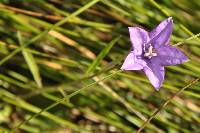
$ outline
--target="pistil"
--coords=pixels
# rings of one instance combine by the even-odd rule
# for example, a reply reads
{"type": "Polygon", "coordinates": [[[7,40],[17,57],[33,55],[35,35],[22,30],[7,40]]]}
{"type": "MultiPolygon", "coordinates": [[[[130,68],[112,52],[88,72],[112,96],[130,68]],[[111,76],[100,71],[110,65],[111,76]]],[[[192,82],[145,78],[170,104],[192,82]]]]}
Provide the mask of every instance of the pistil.
{"type": "Polygon", "coordinates": [[[155,56],[157,56],[157,53],[154,52],[152,45],[151,44],[147,51],[145,49],[144,57],[148,57],[146,58],[150,59],[155,56]]]}

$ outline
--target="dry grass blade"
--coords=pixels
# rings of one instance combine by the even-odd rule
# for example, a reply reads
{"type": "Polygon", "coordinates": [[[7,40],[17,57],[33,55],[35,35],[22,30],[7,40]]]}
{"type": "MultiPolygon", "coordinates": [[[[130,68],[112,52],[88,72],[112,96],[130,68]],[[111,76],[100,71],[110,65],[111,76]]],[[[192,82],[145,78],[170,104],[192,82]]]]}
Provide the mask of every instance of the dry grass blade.
{"type": "MultiPolygon", "coordinates": [[[[146,121],[143,132],[157,132],[161,133],[170,132],[182,132],[186,133],[199,131],[199,124],[200,120],[199,115],[200,82],[190,87],[186,90],[182,91],[181,96],[176,97],[171,100],[170,97],[186,85],[195,79],[200,77],[200,50],[199,39],[200,35],[199,31],[200,27],[199,23],[199,9],[200,5],[198,1],[178,0],[179,1],[133,0],[109,0],[41,0],[0,0],[0,132],[8,132],[13,129],[13,132],[98,132],[110,132],[123,133],[136,132],[142,125],[146,121]],[[182,51],[191,60],[180,65],[174,66],[167,66],[165,80],[160,91],[155,91],[148,79],[143,72],[137,71],[131,71],[121,72],[119,69],[128,53],[131,46],[128,26],[135,26],[143,28],[147,31],[151,31],[157,25],[168,16],[173,16],[173,31],[170,43],[182,51]],[[20,37],[15,35],[20,32],[23,38],[21,42],[18,41],[20,37]],[[105,82],[101,82],[102,78],[108,76],[109,81],[105,82]],[[109,75],[117,71],[115,78],[110,78],[109,75]],[[160,113],[159,112],[164,108],[164,112],[160,113]],[[160,106],[161,110],[156,111],[160,106]],[[150,123],[147,122],[148,117],[150,123]],[[150,117],[155,112],[154,116],[150,117]]],[[[174,58],[172,62],[178,61],[174,58]]]]}
{"type": "Polygon", "coordinates": [[[48,32],[62,25],[68,21],[70,19],[80,14],[84,11],[92,6],[98,2],[100,0],[93,0],[87,4],[70,15],[58,22],[54,25],[52,26],[48,29],[34,37],[28,42],[24,44],[24,45],[18,48],[11,53],[7,56],[3,58],[0,62],[0,66],[2,65],[6,62],[11,58],[14,56],[24,48],[26,47],[32,43],[33,43],[37,41],[43,37],[48,34],[48,32]]]}

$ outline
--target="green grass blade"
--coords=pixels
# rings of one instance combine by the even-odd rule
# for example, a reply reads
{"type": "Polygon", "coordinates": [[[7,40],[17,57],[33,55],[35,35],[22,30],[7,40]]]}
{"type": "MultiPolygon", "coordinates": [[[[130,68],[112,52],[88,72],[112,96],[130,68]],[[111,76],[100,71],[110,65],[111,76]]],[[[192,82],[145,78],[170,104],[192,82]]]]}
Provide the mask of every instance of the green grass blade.
{"type": "Polygon", "coordinates": [[[120,38],[120,36],[116,38],[111,41],[100,53],[97,57],[88,68],[86,72],[86,75],[88,75],[92,73],[100,63],[102,60],[109,52],[114,45],[120,38]]]}
{"type": "MultiPolygon", "coordinates": [[[[20,107],[26,110],[30,111],[34,113],[36,113],[40,112],[41,109],[35,106],[30,104],[19,98],[14,97],[14,98],[9,97],[13,95],[8,92],[4,90],[2,90],[1,93],[2,93],[7,96],[2,98],[4,101],[9,103],[20,107]]],[[[43,113],[41,113],[41,115],[54,121],[60,124],[62,124],[71,128],[72,129],[74,129],[76,131],[80,131],[85,130],[81,128],[77,125],[69,121],[65,120],[62,118],[58,117],[53,114],[50,113],[46,111],[43,111],[43,113]]]]}
{"type": "Polygon", "coordinates": [[[162,106],[155,111],[151,117],[150,115],[150,118],[146,121],[144,123],[138,130],[137,133],[140,133],[151,120],[163,109],[169,104],[167,103],[170,103],[174,98],[175,97],[179,95],[181,93],[186,89],[198,82],[200,79],[200,78],[198,78],[194,80],[190,83],[181,89],[172,96],[165,102],[164,101],[164,105],[163,103],[162,106]]]}
{"type": "Polygon", "coordinates": [[[0,66],[7,62],[8,60],[14,56],[24,48],[33,43],[37,41],[43,37],[44,37],[49,34],[47,33],[51,30],[55,29],[60,26],[67,22],[70,19],[80,14],[92,6],[98,2],[100,1],[98,0],[93,0],[84,6],[80,8],[76,11],[62,20],[58,22],[54,25],[52,26],[48,29],[34,37],[29,41],[22,46],[18,48],[11,53],[7,56],[3,58],[0,62],[0,66]]]}
{"type": "MultiPolygon", "coordinates": [[[[40,89],[42,87],[42,83],[39,70],[38,66],[32,54],[33,53],[28,52],[25,48],[24,50],[23,48],[22,53],[32,74],[34,79],[40,89]]],[[[19,42],[19,43],[22,47],[24,43],[23,44],[23,39],[19,31],[17,34],[19,42]]]]}
{"type": "Polygon", "coordinates": [[[111,78],[113,76],[121,72],[121,70],[119,70],[103,78],[98,81],[92,83],[80,89],[79,89],[76,91],[70,94],[64,98],[61,99],[47,107],[38,112],[34,115],[24,121],[12,129],[12,133],[13,132],[24,124],[31,120],[32,119],[38,116],[44,112],[54,107],[63,102],[68,100],[72,97],[78,94],[84,90],[85,90],[92,87],[93,86],[97,84],[98,84],[98,83],[111,78]]]}

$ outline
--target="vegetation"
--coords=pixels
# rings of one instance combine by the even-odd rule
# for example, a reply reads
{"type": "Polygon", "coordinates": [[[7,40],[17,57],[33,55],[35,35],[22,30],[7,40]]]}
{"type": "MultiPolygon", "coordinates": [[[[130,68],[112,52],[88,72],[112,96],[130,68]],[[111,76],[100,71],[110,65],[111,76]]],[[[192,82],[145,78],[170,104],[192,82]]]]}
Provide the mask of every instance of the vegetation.
{"type": "Polygon", "coordinates": [[[200,132],[200,107],[199,103],[200,95],[200,85],[199,81],[200,73],[200,46],[199,31],[200,27],[199,23],[200,19],[200,0],[195,0],[191,1],[185,0],[160,1],[148,0],[0,0],[0,132],[32,133],[85,132],[105,133],[109,132],[126,133],[140,131],[151,133],[157,132],[162,133],[166,132],[173,133],[184,132],[182,133],[200,132]],[[171,38],[171,45],[176,44],[190,59],[190,61],[181,65],[167,67],[164,85],[159,92],[155,90],[141,71],[121,72],[120,67],[131,48],[127,26],[140,26],[150,31],[154,27],[169,16],[172,16],[174,21],[174,29],[171,38]]]}

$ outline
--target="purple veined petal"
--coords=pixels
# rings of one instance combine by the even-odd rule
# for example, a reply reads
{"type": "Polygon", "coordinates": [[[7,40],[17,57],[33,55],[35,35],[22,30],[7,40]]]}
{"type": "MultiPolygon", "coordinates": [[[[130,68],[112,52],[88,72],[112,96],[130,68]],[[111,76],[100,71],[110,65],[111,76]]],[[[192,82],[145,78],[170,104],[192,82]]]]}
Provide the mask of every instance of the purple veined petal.
{"type": "Polygon", "coordinates": [[[146,62],[145,61],[141,59],[137,59],[137,57],[132,53],[134,52],[130,52],[126,58],[121,68],[121,70],[142,70],[146,64],[146,62]]]}
{"type": "Polygon", "coordinates": [[[154,48],[158,48],[163,45],[168,45],[170,40],[170,36],[172,32],[173,26],[173,22],[172,17],[168,17],[170,18],[166,19],[163,21],[155,28],[150,32],[150,38],[151,40],[152,41],[148,42],[152,44],[154,48]]]}
{"type": "Polygon", "coordinates": [[[183,52],[180,51],[180,50],[173,46],[165,45],[167,46],[163,46],[157,49],[157,52],[158,56],[151,59],[155,61],[153,62],[156,62],[162,65],[163,66],[167,66],[181,64],[184,62],[186,62],[190,60],[187,58],[188,57],[184,55],[183,52]]]}
{"type": "Polygon", "coordinates": [[[142,29],[138,27],[129,27],[129,29],[130,39],[132,44],[133,50],[136,56],[137,55],[141,55],[143,52],[144,45],[149,41],[149,37],[148,32],[143,29],[142,29]]]}
{"type": "Polygon", "coordinates": [[[145,69],[143,69],[146,75],[150,81],[152,85],[153,85],[156,90],[160,90],[159,89],[161,86],[164,80],[165,71],[163,66],[161,66],[156,63],[151,63],[151,62],[147,64],[148,65],[143,68],[145,69]]]}

